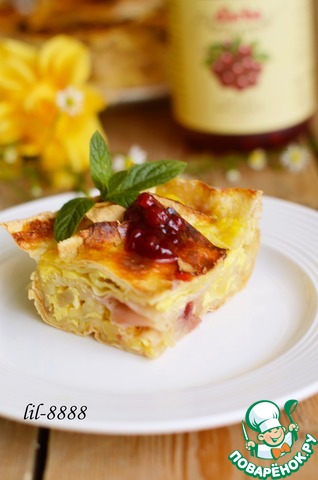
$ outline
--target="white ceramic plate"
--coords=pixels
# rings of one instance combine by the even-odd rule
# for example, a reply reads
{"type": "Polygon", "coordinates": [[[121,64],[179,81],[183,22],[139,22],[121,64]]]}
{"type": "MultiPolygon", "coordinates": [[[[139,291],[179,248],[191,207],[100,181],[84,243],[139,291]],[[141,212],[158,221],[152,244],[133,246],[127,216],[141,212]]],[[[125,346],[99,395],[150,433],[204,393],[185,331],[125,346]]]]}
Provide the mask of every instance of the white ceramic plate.
{"type": "MultiPolygon", "coordinates": [[[[318,320],[317,307],[318,273],[318,213],[304,207],[272,198],[265,198],[262,225],[262,244],[253,275],[246,288],[215,313],[207,315],[200,327],[157,360],[152,361],[102,345],[90,338],[83,338],[57,330],[44,324],[35,313],[32,303],[27,300],[27,285],[34,262],[17,248],[6,231],[0,231],[0,380],[1,384],[0,415],[22,421],[27,404],[42,404],[40,411],[43,415],[33,424],[57,428],[90,432],[134,434],[164,433],[209,428],[228,424],[242,420],[249,405],[257,400],[268,399],[281,405],[289,398],[302,399],[318,391],[318,320]],[[49,419],[46,415],[52,406],[66,405],[68,413],[71,406],[87,406],[85,419],[49,419]]],[[[18,206],[1,213],[0,220],[20,218],[46,210],[57,210],[70,196],[61,195],[18,206]]]]}

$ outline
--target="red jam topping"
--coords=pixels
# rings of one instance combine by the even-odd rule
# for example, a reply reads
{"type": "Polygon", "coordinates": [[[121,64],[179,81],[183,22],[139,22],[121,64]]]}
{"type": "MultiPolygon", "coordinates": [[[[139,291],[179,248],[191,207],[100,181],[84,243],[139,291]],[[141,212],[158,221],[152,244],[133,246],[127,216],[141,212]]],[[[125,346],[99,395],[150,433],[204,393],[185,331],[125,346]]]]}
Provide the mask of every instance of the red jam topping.
{"type": "Polygon", "coordinates": [[[216,247],[203,235],[184,219],[171,207],[165,208],[151,193],[142,193],[126,211],[123,217],[127,224],[125,248],[140,255],[140,256],[167,263],[175,263],[174,272],[176,280],[189,281],[195,276],[204,274],[215,266],[216,262],[227,255],[226,250],[216,247]]]}
{"type": "Polygon", "coordinates": [[[129,224],[126,241],[126,248],[137,253],[142,256],[167,262],[177,261],[179,248],[187,241],[187,227],[186,223],[180,215],[172,208],[166,208],[157,201],[154,196],[148,193],[141,193],[136,200],[125,212],[124,218],[129,224]]]}

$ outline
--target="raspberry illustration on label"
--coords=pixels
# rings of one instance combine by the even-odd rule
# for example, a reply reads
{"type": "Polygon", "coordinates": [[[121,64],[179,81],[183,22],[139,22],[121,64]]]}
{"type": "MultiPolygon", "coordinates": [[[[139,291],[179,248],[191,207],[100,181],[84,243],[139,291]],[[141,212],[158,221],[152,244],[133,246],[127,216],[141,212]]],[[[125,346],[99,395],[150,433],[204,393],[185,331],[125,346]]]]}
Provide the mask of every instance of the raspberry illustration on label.
{"type": "Polygon", "coordinates": [[[205,62],[208,67],[221,85],[226,88],[232,88],[238,90],[244,90],[258,84],[260,76],[263,70],[263,65],[268,59],[268,55],[260,51],[256,42],[248,43],[244,43],[240,38],[219,43],[215,43],[209,47],[206,57],[205,62]]]}

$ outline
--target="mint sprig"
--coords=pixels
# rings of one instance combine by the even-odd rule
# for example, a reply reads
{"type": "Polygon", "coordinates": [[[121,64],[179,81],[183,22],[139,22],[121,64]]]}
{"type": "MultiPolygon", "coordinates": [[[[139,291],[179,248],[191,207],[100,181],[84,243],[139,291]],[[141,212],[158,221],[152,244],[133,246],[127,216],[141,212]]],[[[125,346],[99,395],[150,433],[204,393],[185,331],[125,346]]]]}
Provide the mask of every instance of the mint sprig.
{"type": "Polygon", "coordinates": [[[171,160],[165,161],[156,161],[144,164],[136,165],[125,171],[114,174],[110,179],[108,186],[109,190],[107,195],[107,199],[115,203],[117,203],[127,208],[136,198],[141,191],[166,182],[180,173],[184,168],[184,163],[171,160]]]}
{"type": "MultiPolygon", "coordinates": [[[[186,166],[185,162],[170,160],[156,161],[134,166],[126,170],[115,173],[113,172],[111,156],[106,143],[100,133],[96,131],[92,137],[90,143],[90,171],[93,182],[96,187],[100,192],[100,196],[103,201],[109,201],[120,205],[126,208],[135,200],[141,191],[167,182],[182,172],[186,166]]],[[[57,214],[54,225],[54,237],[57,242],[63,241],[73,235],[86,214],[95,204],[97,200],[87,197],[77,197],[64,204],[57,214]]]]}

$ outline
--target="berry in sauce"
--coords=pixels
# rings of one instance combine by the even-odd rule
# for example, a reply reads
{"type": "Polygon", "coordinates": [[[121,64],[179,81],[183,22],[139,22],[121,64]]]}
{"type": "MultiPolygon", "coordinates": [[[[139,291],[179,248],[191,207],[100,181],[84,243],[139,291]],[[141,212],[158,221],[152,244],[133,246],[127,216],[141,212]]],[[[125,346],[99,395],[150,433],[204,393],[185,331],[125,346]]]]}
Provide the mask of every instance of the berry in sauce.
{"type": "Polygon", "coordinates": [[[166,208],[151,194],[146,192],[140,194],[132,205],[125,211],[124,220],[127,224],[125,228],[126,233],[125,242],[125,248],[129,251],[134,252],[144,258],[149,258],[159,262],[171,263],[175,278],[184,281],[189,281],[198,275],[204,274],[213,267],[218,260],[226,256],[226,250],[216,247],[203,235],[184,219],[171,207],[166,208]]]}
{"type": "Polygon", "coordinates": [[[126,248],[137,253],[142,256],[163,261],[175,261],[178,257],[178,249],[180,245],[186,242],[188,236],[186,230],[186,224],[182,217],[172,208],[166,208],[157,201],[154,196],[146,192],[140,194],[136,200],[126,211],[123,219],[129,222],[126,241],[126,248]]]}

